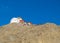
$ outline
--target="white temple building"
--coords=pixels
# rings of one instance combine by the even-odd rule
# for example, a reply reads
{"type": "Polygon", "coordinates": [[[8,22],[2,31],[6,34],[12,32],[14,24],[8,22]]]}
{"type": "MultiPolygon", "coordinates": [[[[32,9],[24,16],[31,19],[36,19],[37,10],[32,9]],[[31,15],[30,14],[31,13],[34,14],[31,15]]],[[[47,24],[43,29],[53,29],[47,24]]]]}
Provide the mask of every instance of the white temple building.
{"type": "Polygon", "coordinates": [[[11,23],[20,23],[25,22],[21,19],[23,18],[18,17],[20,18],[15,18],[15,17],[11,19],[10,22],[11,23]]]}
{"type": "Polygon", "coordinates": [[[17,17],[18,18],[14,17],[10,20],[10,24],[13,23],[19,23],[20,25],[20,23],[24,25],[32,25],[32,23],[30,22],[27,23],[23,21],[25,20],[21,19],[23,18],[17,17]]]}

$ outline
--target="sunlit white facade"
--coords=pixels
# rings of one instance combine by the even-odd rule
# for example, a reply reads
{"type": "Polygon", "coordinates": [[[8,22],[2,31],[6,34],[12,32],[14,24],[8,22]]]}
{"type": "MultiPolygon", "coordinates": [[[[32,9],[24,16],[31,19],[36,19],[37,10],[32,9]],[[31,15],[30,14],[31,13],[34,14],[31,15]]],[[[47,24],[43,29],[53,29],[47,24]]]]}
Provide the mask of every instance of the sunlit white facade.
{"type": "Polygon", "coordinates": [[[19,22],[23,19],[21,18],[15,18],[15,17],[11,19],[10,22],[11,23],[21,23],[19,22]]]}

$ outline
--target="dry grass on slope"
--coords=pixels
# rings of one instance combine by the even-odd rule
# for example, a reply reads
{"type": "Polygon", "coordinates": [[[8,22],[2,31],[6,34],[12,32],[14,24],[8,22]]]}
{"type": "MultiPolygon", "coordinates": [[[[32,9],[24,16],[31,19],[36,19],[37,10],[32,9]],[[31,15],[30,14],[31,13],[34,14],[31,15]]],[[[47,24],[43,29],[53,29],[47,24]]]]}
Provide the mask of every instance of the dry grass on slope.
{"type": "Polygon", "coordinates": [[[48,23],[47,24],[41,25],[36,25],[38,26],[34,25],[28,26],[29,25],[24,26],[20,24],[9,24],[2,27],[0,27],[0,43],[60,43],[60,26],[54,25],[56,24],[48,23]]]}

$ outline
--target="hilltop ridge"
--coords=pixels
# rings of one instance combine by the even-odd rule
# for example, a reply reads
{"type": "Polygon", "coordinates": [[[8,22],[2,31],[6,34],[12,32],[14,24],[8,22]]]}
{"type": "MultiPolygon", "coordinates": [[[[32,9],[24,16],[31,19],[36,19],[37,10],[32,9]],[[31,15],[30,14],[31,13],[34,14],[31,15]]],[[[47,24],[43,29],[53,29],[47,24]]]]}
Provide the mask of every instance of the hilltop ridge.
{"type": "Polygon", "coordinates": [[[24,25],[17,23],[19,24],[15,23],[11,23],[13,24],[8,24],[1,27],[0,28],[0,43],[60,43],[60,26],[57,25],[53,23],[48,23],[40,25],[32,25],[34,24],[30,25],[24,25]]]}
{"type": "Polygon", "coordinates": [[[15,17],[11,19],[9,24],[5,25],[0,27],[0,43],[60,43],[60,25],[57,25],[53,23],[48,23],[36,25],[37,24],[33,24],[30,22],[26,22],[21,18],[20,17],[16,18],[15,17]]]}

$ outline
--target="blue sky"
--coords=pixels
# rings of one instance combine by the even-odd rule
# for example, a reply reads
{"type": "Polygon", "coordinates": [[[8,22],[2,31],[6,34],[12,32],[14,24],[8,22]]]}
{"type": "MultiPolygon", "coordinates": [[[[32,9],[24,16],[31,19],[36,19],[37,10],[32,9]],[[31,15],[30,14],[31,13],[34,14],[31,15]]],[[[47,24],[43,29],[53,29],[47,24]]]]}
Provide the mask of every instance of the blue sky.
{"type": "Polygon", "coordinates": [[[0,25],[4,25],[9,23],[11,18],[14,17],[21,17],[27,22],[32,22],[34,24],[42,24],[47,22],[51,22],[57,24],[59,24],[60,26],[60,0],[0,0],[0,25]]]}

